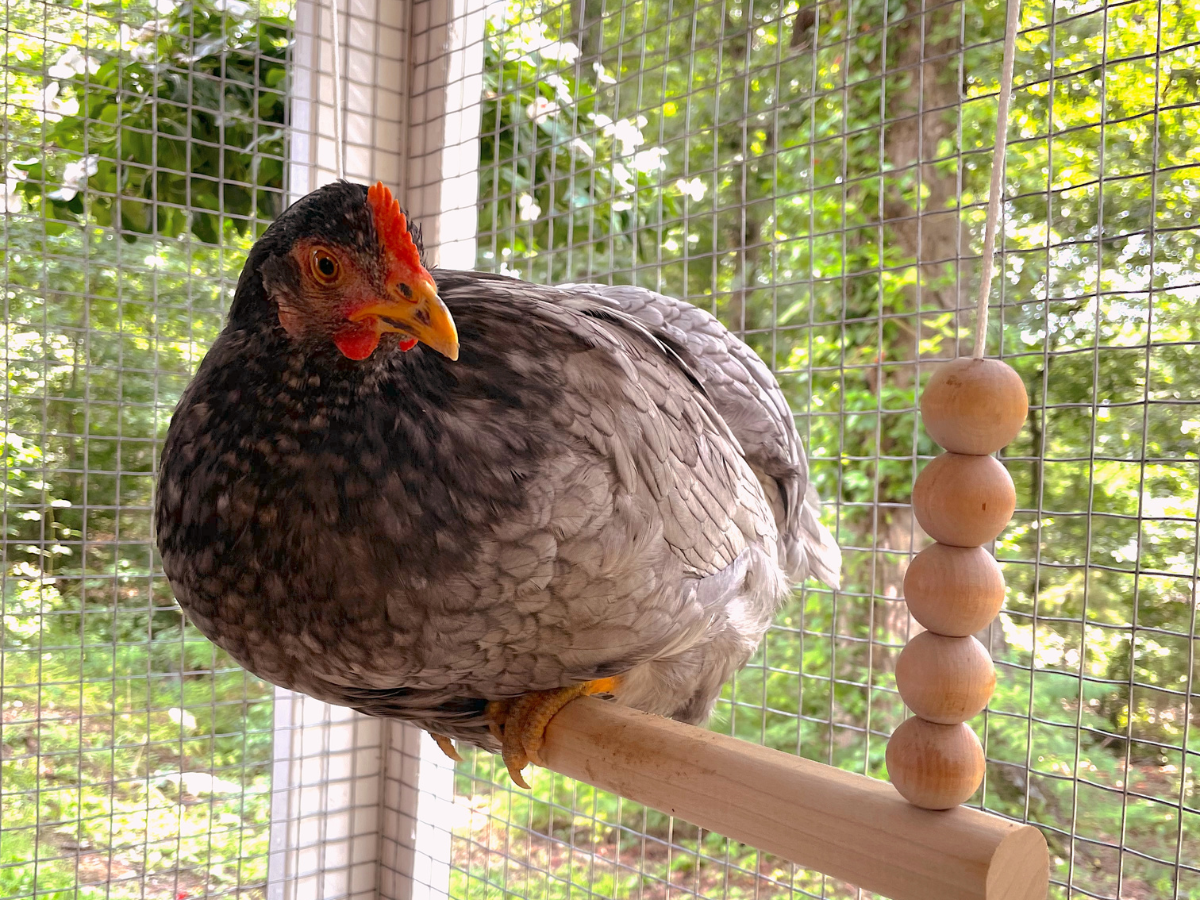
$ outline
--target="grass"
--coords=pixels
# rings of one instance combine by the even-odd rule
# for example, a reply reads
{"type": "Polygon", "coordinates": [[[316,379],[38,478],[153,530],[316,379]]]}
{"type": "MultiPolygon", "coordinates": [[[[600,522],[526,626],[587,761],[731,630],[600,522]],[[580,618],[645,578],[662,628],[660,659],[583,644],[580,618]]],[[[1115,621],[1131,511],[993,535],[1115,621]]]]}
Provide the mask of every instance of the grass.
{"type": "Polygon", "coordinates": [[[267,687],[216,655],[207,643],[177,640],[150,643],[62,645],[39,649],[5,649],[0,660],[0,752],[0,899],[20,896],[134,898],[153,897],[168,900],[231,894],[262,896],[266,876],[270,794],[271,701],[267,687]],[[197,665],[196,657],[208,657],[208,666],[197,665]]]}

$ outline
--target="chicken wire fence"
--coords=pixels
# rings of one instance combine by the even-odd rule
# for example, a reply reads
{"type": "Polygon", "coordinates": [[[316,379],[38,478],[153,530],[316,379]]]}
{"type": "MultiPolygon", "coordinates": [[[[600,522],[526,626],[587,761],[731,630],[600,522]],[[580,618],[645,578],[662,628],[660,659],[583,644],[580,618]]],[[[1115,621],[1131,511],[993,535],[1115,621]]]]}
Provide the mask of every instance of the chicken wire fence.
{"type": "MultiPolygon", "coordinates": [[[[4,28],[4,610],[0,664],[0,899],[72,893],[93,897],[271,896],[634,897],[855,896],[855,889],[544,770],[532,770],[533,792],[515,790],[495,758],[474,752],[450,774],[410,732],[272,690],[213,649],[181,617],[151,548],[150,503],[159,442],[181,389],[219,327],[249,245],[285,204],[335,172],[328,12],[309,2],[6,0],[4,28]]],[[[912,626],[901,598],[904,567],[925,542],[908,506],[915,473],[937,451],[921,429],[914,400],[934,361],[969,349],[1006,10],[1002,2],[499,0],[495,3],[353,0],[343,6],[347,173],[399,187],[442,262],[551,282],[590,280],[645,285],[710,308],[771,364],[789,397],[845,561],[839,593],[806,584],[782,610],[758,655],[725,691],[710,727],[842,768],[882,777],[886,737],[905,715],[891,673],[912,626]]],[[[971,804],[1042,827],[1051,847],[1052,897],[1200,898],[1200,801],[1196,797],[1195,671],[1200,444],[1196,209],[1200,209],[1200,16],[1198,0],[1025,3],[1018,42],[1000,262],[987,350],[1014,365],[1031,392],[1029,421],[1002,457],[1018,489],[1018,512],[995,546],[1009,584],[1006,609],[985,635],[1000,678],[991,706],[973,724],[987,748],[987,778],[971,804]]]]}
{"type": "Polygon", "coordinates": [[[272,705],[269,687],[248,676],[183,622],[151,549],[150,521],[155,459],[171,407],[220,324],[231,284],[259,225],[282,208],[288,54],[293,32],[286,6],[251,8],[238,0],[216,5],[18,2],[4,5],[3,122],[4,206],[4,611],[0,665],[0,896],[175,897],[234,894],[265,881],[271,785],[272,705]]]}

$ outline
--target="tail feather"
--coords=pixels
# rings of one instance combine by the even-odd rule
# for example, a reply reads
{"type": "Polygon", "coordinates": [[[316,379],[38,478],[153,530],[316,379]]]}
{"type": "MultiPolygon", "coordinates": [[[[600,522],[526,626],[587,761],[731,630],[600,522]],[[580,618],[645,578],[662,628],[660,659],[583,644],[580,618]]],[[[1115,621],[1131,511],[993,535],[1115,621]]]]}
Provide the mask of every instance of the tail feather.
{"type": "Polygon", "coordinates": [[[819,521],[820,501],[813,484],[808,483],[800,513],[798,527],[786,536],[784,568],[790,578],[797,583],[810,575],[831,588],[836,589],[840,587],[841,556],[839,547],[830,531],[819,521]]]}

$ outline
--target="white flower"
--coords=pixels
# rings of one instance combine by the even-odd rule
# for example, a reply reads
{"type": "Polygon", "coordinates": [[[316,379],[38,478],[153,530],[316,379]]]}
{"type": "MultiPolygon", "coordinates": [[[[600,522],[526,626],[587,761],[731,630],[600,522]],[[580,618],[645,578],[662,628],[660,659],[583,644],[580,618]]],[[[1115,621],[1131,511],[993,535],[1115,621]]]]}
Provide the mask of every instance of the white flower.
{"type": "Polygon", "coordinates": [[[64,99],[59,99],[60,87],[58,82],[52,82],[43,89],[37,109],[48,123],[60,121],[63,116],[72,116],[78,113],[79,103],[75,97],[64,99]]]}
{"type": "MultiPolygon", "coordinates": [[[[56,122],[61,120],[64,103],[57,98],[60,92],[60,85],[58,81],[53,81],[45,86],[41,91],[34,95],[25,95],[21,99],[32,101],[32,107],[46,122],[56,122]]],[[[79,106],[75,103],[76,111],[79,106]]]]}
{"type": "Polygon", "coordinates": [[[88,179],[98,172],[99,155],[90,155],[67,164],[62,174],[62,188],[49,194],[50,198],[64,202],[70,202],[78,193],[86,188],[88,179]]]}
{"type": "MultiPolygon", "coordinates": [[[[605,128],[605,134],[614,138],[621,146],[620,152],[622,156],[631,156],[639,146],[644,143],[645,139],[639,127],[633,121],[622,119],[605,128]]],[[[638,117],[644,122],[644,117],[638,117]]]]}
{"type": "Polygon", "coordinates": [[[580,138],[575,138],[570,143],[570,148],[574,151],[590,159],[594,159],[594,150],[587,142],[580,138]]]}
{"type": "Polygon", "coordinates": [[[246,18],[249,14],[251,10],[250,5],[242,0],[216,0],[214,7],[219,11],[225,12],[236,18],[246,18]]]}
{"type": "Polygon", "coordinates": [[[541,214],[541,208],[534,200],[531,195],[524,193],[518,196],[518,205],[519,217],[521,221],[532,221],[538,218],[541,214]]]}
{"type": "Polygon", "coordinates": [[[23,208],[23,197],[18,191],[19,183],[17,179],[9,178],[0,184],[0,207],[6,214],[15,214],[21,212],[23,208]]]}
{"type": "Polygon", "coordinates": [[[526,106],[525,111],[527,116],[536,123],[541,120],[557,114],[560,110],[559,105],[553,101],[539,95],[533,102],[526,106]]]}
{"type": "Polygon", "coordinates": [[[688,196],[694,201],[702,201],[705,195],[707,187],[704,181],[698,177],[690,180],[680,179],[675,183],[675,187],[683,194],[688,196]]]}
{"type": "Polygon", "coordinates": [[[629,170],[621,163],[614,163],[612,167],[612,175],[618,186],[621,191],[627,193],[633,190],[633,177],[629,170]]]}
{"type": "Polygon", "coordinates": [[[616,79],[607,73],[602,64],[595,61],[592,65],[593,70],[599,82],[605,84],[616,84],[616,79]]]}
{"type": "Polygon", "coordinates": [[[666,148],[654,147],[635,153],[633,161],[633,166],[637,171],[650,172],[665,168],[665,158],[669,152],[666,148]]]}
{"type": "Polygon", "coordinates": [[[196,728],[197,722],[194,716],[189,712],[181,708],[173,707],[167,710],[168,716],[173,723],[180,725],[185,729],[190,731],[196,728]]]}
{"type": "Polygon", "coordinates": [[[54,65],[50,67],[47,74],[52,78],[63,79],[74,77],[89,72],[94,74],[99,68],[99,62],[86,56],[78,47],[71,46],[67,50],[54,65]]]}
{"type": "Polygon", "coordinates": [[[543,35],[540,40],[534,39],[529,42],[529,50],[537,53],[545,60],[551,60],[573,64],[579,56],[579,48],[571,42],[561,42],[548,39],[543,35]]]}
{"type": "Polygon", "coordinates": [[[569,86],[565,79],[557,74],[552,73],[548,75],[543,76],[541,80],[542,83],[553,88],[558,96],[568,103],[572,100],[569,86]]]}
{"type": "Polygon", "coordinates": [[[137,61],[142,62],[153,59],[157,51],[155,44],[152,38],[147,38],[135,44],[131,51],[131,58],[137,61]]]}
{"type": "Polygon", "coordinates": [[[172,12],[175,8],[177,4],[172,0],[155,0],[154,7],[157,13],[164,16],[172,12]]]}
{"type": "Polygon", "coordinates": [[[10,160],[5,171],[5,179],[12,181],[23,181],[27,174],[19,167],[22,165],[33,165],[38,161],[36,157],[32,157],[26,160],[10,160]]]}

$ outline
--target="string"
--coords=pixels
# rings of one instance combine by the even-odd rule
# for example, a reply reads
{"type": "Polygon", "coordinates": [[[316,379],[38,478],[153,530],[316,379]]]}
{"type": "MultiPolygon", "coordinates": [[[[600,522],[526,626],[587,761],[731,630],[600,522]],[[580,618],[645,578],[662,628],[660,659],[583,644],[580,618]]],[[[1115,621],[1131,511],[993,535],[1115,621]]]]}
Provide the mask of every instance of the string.
{"type": "Polygon", "coordinates": [[[1005,176],[1008,115],[1012,91],[1016,40],[1019,23],[1020,0],[1008,0],[1007,19],[996,125],[996,137],[991,174],[989,197],[986,218],[981,277],[977,302],[976,329],[973,358],[982,358],[985,352],[989,310],[989,296],[994,273],[995,242],[1005,176]]]}
{"type": "Polygon", "coordinates": [[[341,67],[341,48],[339,18],[337,0],[329,0],[332,25],[332,47],[334,98],[334,134],[337,176],[340,181],[345,179],[342,98],[343,85],[341,67]]]}

